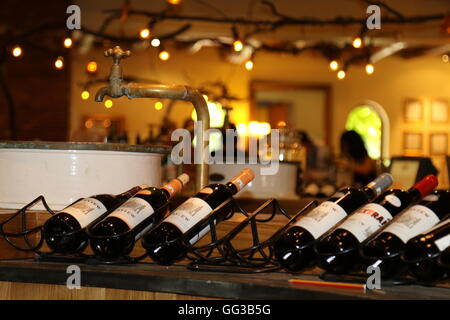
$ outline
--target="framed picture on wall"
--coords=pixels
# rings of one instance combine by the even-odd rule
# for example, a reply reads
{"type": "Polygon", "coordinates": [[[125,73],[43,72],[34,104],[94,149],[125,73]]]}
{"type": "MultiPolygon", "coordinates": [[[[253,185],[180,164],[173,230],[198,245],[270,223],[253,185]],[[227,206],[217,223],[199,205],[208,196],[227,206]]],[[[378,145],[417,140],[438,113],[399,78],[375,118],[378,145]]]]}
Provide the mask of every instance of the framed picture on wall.
{"type": "Polygon", "coordinates": [[[423,100],[416,98],[409,98],[405,100],[404,113],[404,121],[407,122],[419,122],[423,121],[424,115],[424,105],[423,100]]]}
{"type": "Polygon", "coordinates": [[[419,132],[404,132],[403,137],[403,149],[404,155],[410,156],[414,156],[421,155],[423,152],[423,133],[419,132]]]}
{"type": "Polygon", "coordinates": [[[437,133],[431,133],[430,136],[430,144],[429,142],[430,150],[430,155],[446,155],[448,152],[448,133],[446,132],[439,132],[437,133]]]}
{"type": "Polygon", "coordinates": [[[434,99],[431,101],[430,114],[430,121],[434,123],[448,123],[449,119],[449,104],[448,100],[444,99],[434,99]]]}

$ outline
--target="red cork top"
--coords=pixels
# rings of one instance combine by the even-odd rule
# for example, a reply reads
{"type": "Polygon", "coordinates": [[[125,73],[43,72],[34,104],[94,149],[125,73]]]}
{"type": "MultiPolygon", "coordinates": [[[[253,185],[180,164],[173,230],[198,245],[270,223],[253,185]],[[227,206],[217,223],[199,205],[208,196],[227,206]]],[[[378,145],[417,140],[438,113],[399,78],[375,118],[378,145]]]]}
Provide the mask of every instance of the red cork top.
{"type": "Polygon", "coordinates": [[[413,187],[419,191],[422,197],[424,197],[430,193],[436,188],[438,184],[438,180],[436,176],[431,174],[426,176],[415,184],[413,187]]]}

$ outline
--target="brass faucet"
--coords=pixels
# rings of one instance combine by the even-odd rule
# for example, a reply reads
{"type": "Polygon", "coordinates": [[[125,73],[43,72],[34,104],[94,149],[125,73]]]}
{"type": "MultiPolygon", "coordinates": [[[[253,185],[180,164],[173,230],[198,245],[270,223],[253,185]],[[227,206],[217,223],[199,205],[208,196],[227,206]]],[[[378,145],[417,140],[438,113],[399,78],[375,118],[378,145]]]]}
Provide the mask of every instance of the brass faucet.
{"type": "Polygon", "coordinates": [[[196,130],[196,137],[197,145],[195,149],[195,159],[201,159],[200,164],[196,164],[196,189],[199,190],[208,183],[208,166],[205,160],[207,155],[209,142],[205,139],[206,132],[210,127],[210,119],[207,104],[202,94],[198,91],[188,86],[178,85],[142,84],[138,83],[123,83],[122,68],[120,63],[122,59],[129,57],[132,53],[128,50],[124,52],[118,45],[112,49],[109,49],[104,53],[106,57],[111,56],[113,60],[109,80],[109,85],[98,90],[95,96],[95,101],[102,102],[104,97],[118,98],[122,96],[126,96],[130,99],[135,98],[152,98],[184,100],[192,103],[197,113],[197,121],[201,121],[201,130],[196,130]],[[198,141],[202,141],[200,146],[198,141]]]}

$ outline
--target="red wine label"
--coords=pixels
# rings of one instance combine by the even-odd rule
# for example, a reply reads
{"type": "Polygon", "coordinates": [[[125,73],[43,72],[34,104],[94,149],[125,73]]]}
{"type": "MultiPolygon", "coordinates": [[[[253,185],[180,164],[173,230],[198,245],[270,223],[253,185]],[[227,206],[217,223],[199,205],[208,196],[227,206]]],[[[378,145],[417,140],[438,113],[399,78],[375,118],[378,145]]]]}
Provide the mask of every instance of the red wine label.
{"type": "Polygon", "coordinates": [[[206,217],[213,211],[209,204],[202,199],[193,197],[186,201],[173,211],[164,221],[172,224],[179,228],[184,234],[186,232],[204,218],[206,217]]]}
{"type": "Polygon", "coordinates": [[[374,203],[370,203],[365,205],[347,218],[343,223],[338,226],[339,229],[343,229],[348,231],[354,235],[357,238],[359,242],[363,242],[365,240],[370,236],[393,218],[391,214],[382,206],[378,204],[374,203]]]}
{"type": "Polygon", "coordinates": [[[83,228],[87,226],[102,215],[107,211],[106,207],[98,200],[93,198],[85,198],[60,211],[69,214],[75,218],[83,228]]]}
{"type": "Polygon", "coordinates": [[[144,220],[149,217],[154,213],[154,209],[152,207],[148,202],[143,199],[139,198],[132,198],[127,200],[124,204],[112,212],[108,217],[116,217],[122,220],[128,225],[131,230],[144,220]]]}
{"type": "Polygon", "coordinates": [[[294,225],[302,227],[311,233],[315,239],[319,238],[321,236],[339,222],[347,216],[347,214],[343,208],[337,204],[333,202],[329,201],[325,201],[304,216],[299,218],[299,219],[294,225]]]}
{"type": "Polygon", "coordinates": [[[422,205],[414,205],[399,216],[399,218],[392,222],[383,232],[389,232],[399,237],[405,244],[408,240],[429,229],[439,222],[439,218],[433,211],[426,207],[422,205]]]}

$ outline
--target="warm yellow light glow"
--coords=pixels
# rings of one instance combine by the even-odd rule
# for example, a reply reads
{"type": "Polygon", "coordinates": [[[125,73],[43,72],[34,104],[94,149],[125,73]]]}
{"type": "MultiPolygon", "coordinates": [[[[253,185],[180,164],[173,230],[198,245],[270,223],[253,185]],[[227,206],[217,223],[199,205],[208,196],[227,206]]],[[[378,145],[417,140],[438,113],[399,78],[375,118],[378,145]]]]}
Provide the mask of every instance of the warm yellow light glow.
{"type": "Polygon", "coordinates": [[[63,43],[65,48],[70,48],[72,46],[73,42],[71,38],[67,37],[68,38],[65,38],[63,43]]]}
{"type": "Polygon", "coordinates": [[[91,119],[88,119],[85,123],[85,127],[89,129],[93,127],[94,123],[93,122],[91,119]]]}
{"type": "Polygon", "coordinates": [[[163,103],[161,101],[157,101],[154,106],[155,109],[157,110],[161,110],[163,107],[163,103]]]}
{"type": "Polygon", "coordinates": [[[269,123],[265,122],[263,122],[251,121],[248,125],[248,131],[249,135],[254,136],[262,137],[263,136],[270,134],[271,128],[269,123]]]}
{"type": "Polygon", "coordinates": [[[347,76],[346,75],[345,71],[341,70],[337,73],[337,75],[338,79],[342,80],[343,79],[347,76]]]}
{"type": "Polygon", "coordinates": [[[108,107],[108,109],[112,107],[113,105],[113,103],[111,99],[107,99],[104,104],[107,109],[108,107]]]}
{"type": "Polygon", "coordinates": [[[22,54],[22,48],[19,46],[15,46],[12,51],[12,55],[15,57],[20,57],[22,54]]]}
{"type": "Polygon", "coordinates": [[[252,70],[254,66],[254,62],[252,60],[248,60],[247,62],[246,60],[245,66],[246,70],[250,71],[252,70]]]}
{"type": "Polygon", "coordinates": [[[365,69],[367,74],[369,75],[373,74],[374,70],[374,66],[373,65],[369,63],[370,64],[366,64],[365,69]]]}
{"type": "Polygon", "coordinates": [[[244,45],[243,45],[242,41],[238,40],[234,41],[233,45],[234,51],[239,52],[242,50],[244,45]]]}
{"type": "Polygon", "coordinates": [[[89,91],[85,90],[81,93],[81,97],[83,100],[87,100],[88,99],[90,95],[89,91]]]}
{"type": "Polygon", "coordinates": [[[168,3],[173,5],[177,5],[181,3],[181,0],[167,0],[168,3]]]}
{"type": "MultiPolygon", "coordinates": [[[[213,128],[218,128],[223,126],[225,113],[223,109],[221,104],[216,102],[212,102],[208,101],[207,104],[210,117],[210,126],[213,128]]],[[[192,112],[191,116],[192,120],[196,121],[197,119],[197,114],[195,110],[195,108],[192,112]]]]}
{"type": "Polygon", "coordinates": [[[236,130],[239,135],[246,135],[247,133],[247,125],[243,123],[241,123],[237,125],[236,130]]]}
{"type": "Polygon", "coordinates": [[[202,95],[206,102],[208,102],[209,99],[207,95],[205,94],[202,95]]]}
{"type": "Polygon", "coordinates": [[[287,126],[287,123],[284,121],[280,121],[277,123],[277,127],[283,127],[287,126]]]}
{"type": "Polygon", "coordinates": [[[442,61],[446,63],[449,62],[450,58],[449,59],[449,55],[445,54],[443,55],[442,56],[442,61]]]}
{"type": "Polygon", "coordinates": [[[150,30],[147,28],[143,28],[145,29],[141,29],[140,34],[139,34],[142,39],[148,39],[150,36],[150,30]]]}
{"type": "Polygon", "coordinates": [[[332,60],[334,61],[331,61],[329,65],[330,69],[334,71],[338,70],[339,66],[338,62],[336,60],[332,60]]]}
{"type": "Polygon", "coordinates": [[[64,66],[63,56],[62,58],[61,56],[57,58],[54,64],[56,69],[61,70],[64,66]]]}
{"type": "Polygon", "coordinates": [[[361,48],[362,46],[362,39],[359,37],[355,37],[353,40],[352,44],[354,48],[361,48]]]}
{"type": "Polygon", "coordinates": [[[167,61],[170,57],[170,55],[168,51],[164,50],[159,53],[159,58],[163,61],[167,61]]]}
{"type": "Polygon", "coordinates": [[[161,43],[159,39],[155,38],[151,40],[151,45],[154,47],[159,47],[161,43]]]}
{"type": "Polygon", "coordinates": [[[89,73],[93,73],[97,72],[98,68],[98,66],[96,62],[97,61],[91,61],[87,63],[86,67],[86,71],[89,73]]]}

